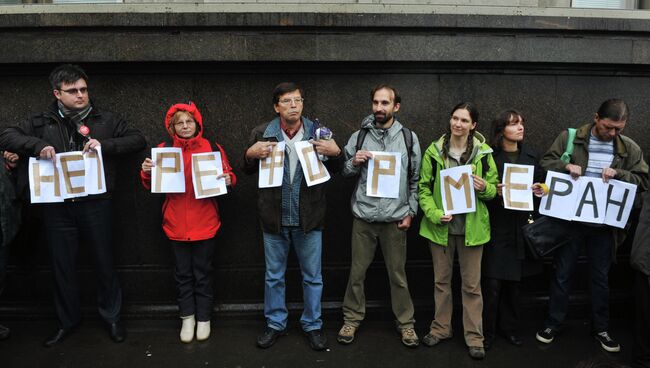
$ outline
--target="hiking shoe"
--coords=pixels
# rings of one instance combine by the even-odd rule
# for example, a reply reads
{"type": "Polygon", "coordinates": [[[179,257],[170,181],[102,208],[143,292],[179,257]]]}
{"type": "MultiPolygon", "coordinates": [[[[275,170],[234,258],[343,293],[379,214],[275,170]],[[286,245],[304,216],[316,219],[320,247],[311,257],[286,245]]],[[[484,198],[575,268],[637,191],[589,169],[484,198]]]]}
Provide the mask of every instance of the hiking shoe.
{"type": "Polygon", "coordinates": [[[413,328],[404,328],[399,330],[401,337],[401,342],[406,346],[410,348],[414,348],[418,346],[419,344],[419,339],[413,328]]]}
{"type": "Polygon", "coordinates": [[[353,342],[357,328],[353,326],[348,324],[344,324],[338,333],[337,337],[337,341],[342,344],[349,344],[353,342]]]}
{"type": "Polygon", "coordinates": [[[604,350],[608,352],[620,352],[620,344],[616,342],[613,338],[610,337],[607,331],[601,331],[603,332],[596,333],[594,336],[604,350]]]}
{"type": "Polygon", "coordinates": [[[468,349],[469,356],[473,359],[477,360],[481,360],[485,358],[485,351],[483,347],[470,346],[468,349]]]}
{"type": "Polygon", "coordinates": [[[551,328],[543,328],[545,329],[539,331],[536,333],[536,337],[537,341],[547,344],[549,344],[554,341],[555,336],[558,332],[551,328]]]}

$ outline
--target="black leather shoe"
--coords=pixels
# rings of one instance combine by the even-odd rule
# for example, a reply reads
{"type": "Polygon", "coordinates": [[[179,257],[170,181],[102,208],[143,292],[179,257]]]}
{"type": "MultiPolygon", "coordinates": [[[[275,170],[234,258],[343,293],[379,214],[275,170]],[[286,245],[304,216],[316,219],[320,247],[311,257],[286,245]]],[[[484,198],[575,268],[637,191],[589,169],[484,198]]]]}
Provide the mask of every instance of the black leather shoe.
{"type": "Polygon", "coordinates": [[[505,337],[506,341],[507,341],[511,344],[517,346],[522,346],[523,344],[523,342],[519,336],[513,335],[508,335],[506,336],[505,337]]]}
{"type": "Polygon", "coordinates": [[[309,344],[312,349],[317,351],[321,351],[326,349],[327,340],[325,335],[321,329],[315,329],[317,330],[305,331],[304,333],[308,340],[309,344]]]}
{"type": "Polygon", "coordinates": [[[121,322],[117,321],[119,322],[109,323],[108,322],[107,326],[109,333],[110,338],[116,343],[120,343],[124,341],[125,339],[126,332],[121,322]]]}
{"type": "Polygon", "coordinates": [[[281,330],[277,330],[267,326],[263,334],[257,337],[257,346],[261,348],[268,348],[272,346],[276,341],[278,337],[285,336],[287,333],[287,329],[281,330]]]}
{"type": "Polygon", "coordinates": [[[72,328],[59,328],[53,335],[46,340],[44,341],[43,345],[46,347],[51,347],[61,342],[62,341],[72,333],[74,329],[72,328]]]}

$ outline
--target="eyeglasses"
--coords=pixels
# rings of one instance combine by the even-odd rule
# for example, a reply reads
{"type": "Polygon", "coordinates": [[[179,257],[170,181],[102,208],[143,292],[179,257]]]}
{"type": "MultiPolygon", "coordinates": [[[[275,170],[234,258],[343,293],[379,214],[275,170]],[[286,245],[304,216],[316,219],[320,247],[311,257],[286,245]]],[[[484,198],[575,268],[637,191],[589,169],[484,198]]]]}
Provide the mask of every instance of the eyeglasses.
{"type": "Polygon", "coordinates": [[[180,128],[186,125],[189,127],[191,127],[195,125],[196,124],[195,121],[185,121],[181,122],[178,122],[174,123],[174,125],[176,128],[180,128]]]}
{"type": "Polygon", "coordinates": [[[303,103],[304,99],[305,98],[284,98],[286,99],[279,100],[279,103],[283,105],[289,105],[293,102],[294,104],[299,105],[303,103]]]}
{"type": "Polygon", "coordinates": [[[65,90],[59,90],[61,91],[72,95],[76,95],[80,92],[83,96],[84,95],[88,92],[88,88],[87,87],[83,87],[81,88],[73,88],[65,90]]]}

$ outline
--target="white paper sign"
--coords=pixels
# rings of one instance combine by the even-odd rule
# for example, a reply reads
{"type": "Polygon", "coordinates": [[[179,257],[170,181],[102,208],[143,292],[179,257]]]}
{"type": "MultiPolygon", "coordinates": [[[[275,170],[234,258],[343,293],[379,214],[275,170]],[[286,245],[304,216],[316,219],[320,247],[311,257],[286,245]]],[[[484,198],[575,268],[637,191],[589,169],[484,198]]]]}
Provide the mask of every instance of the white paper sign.
{"type": "Polygon", "coordinates": [[[259,171],[258,188],[264,188],[277,187],[282,185],[282,182],[284,173],[285,141],[276,143],[272,148],[271,154],[265,159],[259,161],[259,171]]]}
{"type": "Polygon", "coordinates": [[[303,173],[307,186],[311,186],[327,182],[330,178],[330,174],[316,153],[312,144],[307,141],[299,141],[301,142],[296,142],[294,146],[298,155],[299,161],[302,167],[303,173]]]}
{"type": "Polygon", "coordinates": [[[30,190],[30,195],[31,203],[50,203],[63,202],[62,189],[63,184],[61,176],[50,160],[39,160],[30,156],[28,164],[28,170],[30,190]]]}
{"type": "Polygon", "coordinates": [[[185,192],[185,183],[184,166],[181,148],[175,147],[164,147],[162,148],[152,148],[151,153],[151,157],[155,164],[152,169],[152,178],[151,193],[181,193],[185,192]]]}
{"type": "Polygon", "coordinates": [[[192,181],[194,189],[195,198],[200,199],[223,195],[227,193],[226,182],[224,177],[218,178],[223,172],[222,160],[220,152],[211,152],[207,153],[192,154],[192,181]]]}
{"type": "Polygon", "coordinates": [[[90,195],[93,194],[101,194],[107,192],[106,185],[101,146],[97,146],[94,151],[89,151],[84,154],[84,161],[86,173],[85,178],[85,185],[86,193],[90,195]]]}
{"type": "Polygon", "coordinates": [[[57,203],[69,198],[81,197],[93,194],[106,193],[106,187],[101,148],[97,147],[96,151],[85,152],[77,151],[56,154],[56,166],[49,160],[41,160],[31,157],[28,163],[28,171],[31,203],[57,203]]]}
{"type": "Polygon", "coordinates": [[[513,210],[528,211],[534,210],[533,195],[531,187],[533,183],[534,170],[534,166],[530,165],[518,165],[505,163],[504,166],[502,182],[503,186],[502,190],[503,198],[504,208],[513,210]]]}
{"type": "Polygon", "coordinates": [[[575,210],[573,220],[583,222],[602,224],[605,218],[607,203],[607,193],[609,185],[603,182],[602,178],[586,177],[579,177],[577,188],[573,188],[578,192],[577,202],[575,204],[575,210]]]}
{"type": "Polygon", "coordinates": [[[549,193],[542,197],[539,213],[549,216],[569,220],[573,220],[581,222],[600,223],[620,228],[624,228],[630,215],[637,189],[636,185],[616,180],[611,180],[607,183],[603,182],[601,178],[583,177],[573,180],[569,175],[548,171],[546,182],[549,188],[549,193]]]}
{"type": "Polygon", "coordinates": [[[607,200],[607,209],[604,223],[619,228],[624,228],[627,222],[633,205],[637,190],[637,186],[633,184],[628,183],[617,180],[610,180],[609,184],[607,200]]]}
{"type": "Polygon", "coordinates": [[[63,181],[62,191],[62,195],[64,199],[87,196],[85,189],[85,162],[84,157],[81,151],[75,152],[68,152],[57,154],[57,168],[63,181]]]}
{"type": "Polygon", "coordinates": [[[574,215],[574,211],[578,197],[578,192],[576,189],[579,185],[576,181],[572,179],[570,175],[549,171],[547,174],[545,182],[549,189],[549,193],[542,197],[539,210],[540,214],[546,215],[567,220],[571,220],[574,215]]]}
{"type": "Polygon", "coordinates": [[[442,202],[445,215],[475,212],[475,194],[473,184],[472,170],[470,165],[464,165],[448,169],[440,170],[442,202]]]}
{"type": "Polygon", "coordinates": [[[399,194],[401,173],[401,153],[397,152],[393,152],[371,151],[372,157],[368,162],[367,178],[366,191],[366,195],[372,197],[395,198],[399,198],[399,194]]]}

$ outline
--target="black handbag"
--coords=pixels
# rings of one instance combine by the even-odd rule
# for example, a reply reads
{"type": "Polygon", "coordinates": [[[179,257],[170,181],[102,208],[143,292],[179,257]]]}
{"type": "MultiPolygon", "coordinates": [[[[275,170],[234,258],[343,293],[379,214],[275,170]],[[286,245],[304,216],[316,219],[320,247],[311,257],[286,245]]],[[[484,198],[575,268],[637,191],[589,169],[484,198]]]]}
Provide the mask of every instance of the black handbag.
{"type": "Polygon", "coordinates": [[[545,216],[541,216],[532,223],[527,224],[522,227],[522,231],[524,239],[533,257],[538,259],[548,255],[556,249],[576,239],[579,235],[572,225],[570,221],[545,216]]]}

